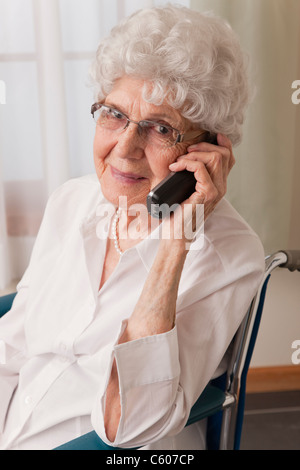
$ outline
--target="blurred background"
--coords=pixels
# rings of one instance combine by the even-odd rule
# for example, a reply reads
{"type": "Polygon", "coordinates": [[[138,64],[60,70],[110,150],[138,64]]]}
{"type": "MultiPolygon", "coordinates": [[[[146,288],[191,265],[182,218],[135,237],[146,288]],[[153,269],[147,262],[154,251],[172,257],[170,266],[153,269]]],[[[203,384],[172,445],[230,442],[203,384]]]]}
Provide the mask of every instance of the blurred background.
{"type": "MultiPolygon", "coordinates": [[[[94,128],[89,109],[93,101],[93,92],[88,83],[88,70],[99,41],[119,20],[138,9],[173,3],[184,5],[200,11],[211,10],[228,20],[238,35],[251,60],[251,75],[256,87],[256,95],[247,116],[243,142],[235,149],[236,163],[229,180],[228,199],[260,236],[267,254],[280,249],[300,249],[300,104],[292,103],[293,83],[300,78],[300,0],[183,0],[174,2],[146,0],[0,0],[0,83],[5,85],[5,100],[0,98],[0,294],[13,291],[25,271],[48,197],[55,188],[69,179],[93,172],[92,148],[94,128]]],[[[249,376],[249,390],[258,391],[300,389],[299,364],[292,364],[293,342],[300,339],[300,274],[278,270],[270,283],[262,325],[252,363],[253,382],[249,376]]]]}

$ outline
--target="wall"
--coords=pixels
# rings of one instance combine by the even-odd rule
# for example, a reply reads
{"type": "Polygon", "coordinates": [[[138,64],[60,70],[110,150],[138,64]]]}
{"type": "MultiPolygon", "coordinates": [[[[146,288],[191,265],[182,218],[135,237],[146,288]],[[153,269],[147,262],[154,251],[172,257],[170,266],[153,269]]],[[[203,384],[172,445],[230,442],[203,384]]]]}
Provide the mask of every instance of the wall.
{"type": "MultiPolygon", "coordinates": [[[[300,80],[300,43],[299,38],[300,2],[296,0],[191,0],[191,7],[200,11],[212,10],[217,14],[227,19],[239,36],[243,47],[249,54],[252,67],[252,76],[257,89],[257,93],[246,120],[243,144],[235,150],[237,162],[229,178],[228,199],[259,235],[264,245],[266,255],[281,249],[300,249],[300,154],[300,104],[293,104],[291,98],[293,91],[291,87],[293,81],[300,80]]],[[[300,337],[300,274],[278,269],[273,274],[269,283],[263,318],[251,367],[291,366],[292,342],[300,337]]]]}
{"type": "Polygon", "coordinates": [[[300,340],[300,272],[291,272],[285,269],[279,268],[273,272],[269,281],[264,310],[256,345],[252,360],[251,367],[262,367],[273,366],[292,365],[291,357],[294,350],[291,346],[294,340],[300,340]]]}

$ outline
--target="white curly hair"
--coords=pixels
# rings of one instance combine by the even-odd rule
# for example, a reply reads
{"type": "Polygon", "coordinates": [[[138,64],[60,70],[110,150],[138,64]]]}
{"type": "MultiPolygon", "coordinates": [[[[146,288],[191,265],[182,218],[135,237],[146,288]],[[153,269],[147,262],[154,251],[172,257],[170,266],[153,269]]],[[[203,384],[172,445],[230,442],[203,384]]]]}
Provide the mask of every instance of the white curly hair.
{"type": "Polygon", "coordinates": [[[242,127],[246,109],[252,94],[248,76],[248,58],[241,48],[239,40],[228,23],[211,12],[201,13],[182,6],[167,5],[169,6],[140,10],[122,21],[112,29],[111,34],[101,42],[90,70],[90,77],[95,90],[95,98],[102,102],[112,89],[116,80],[126,75],[145,80],[144,99],[159,106],[165,99],[174,108],[180,110],[182,115],[195,125],[207,130],[212,134],[222,133],[228,136],[233,145],[240,143],[242,136],[242,127]]]}

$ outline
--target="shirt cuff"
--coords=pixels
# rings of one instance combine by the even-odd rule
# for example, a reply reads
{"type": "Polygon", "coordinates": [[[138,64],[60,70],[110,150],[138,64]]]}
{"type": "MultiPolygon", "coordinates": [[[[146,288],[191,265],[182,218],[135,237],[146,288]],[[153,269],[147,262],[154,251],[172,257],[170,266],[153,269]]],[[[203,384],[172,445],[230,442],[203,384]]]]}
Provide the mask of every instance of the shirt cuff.
{"type": "Polygon", "coordinates": [[[179,351],[178,347],[177,330],[176,325],[171,331],[157,335],[149,336],[136,340],[125,343],[115,345],[114,350],[114,355],[117,365],[119,380],[120,394],[125,393],[130,389],[139,386],[163,381],[172,380],[180,375],[179,351]]]}

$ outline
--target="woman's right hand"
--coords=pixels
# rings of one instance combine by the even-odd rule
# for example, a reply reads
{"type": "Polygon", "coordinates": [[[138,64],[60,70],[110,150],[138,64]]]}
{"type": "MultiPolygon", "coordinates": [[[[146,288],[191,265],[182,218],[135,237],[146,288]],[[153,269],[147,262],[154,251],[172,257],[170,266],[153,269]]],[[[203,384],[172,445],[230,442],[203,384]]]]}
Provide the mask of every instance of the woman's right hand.
{"type": "Polygon", "coordinates": [[[187,200],[182,203],[181,222],[179,219],[179,210],[175,216],[177,229],[175,232],[178,236],[181,230],[183,234],[190,232],[189,227],[193,220],[192,232],[194,232],[199,228],[195,226],[197,205],[204,205],[204,220],[206,220],[213,211],[218,203],[224,196],[227,190],[227,180],[230,172],[235,163],[235,159],[233,154],[231,141],[227,137],[222,134],[218,134],[217,139],[218,145],[205,142],[201,142],[188,147],[188,153],[178,158],[176,162],[170,165],[169,169],[174,172],[186,170],[194,173],[196,181],[195,191],[187,200]],[[185,206],[189,206],[188,210],[185,206]]]}

